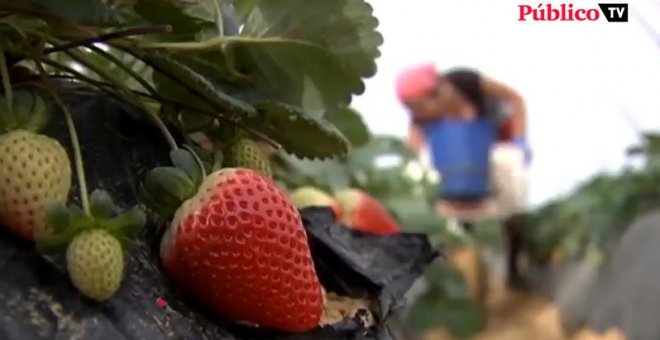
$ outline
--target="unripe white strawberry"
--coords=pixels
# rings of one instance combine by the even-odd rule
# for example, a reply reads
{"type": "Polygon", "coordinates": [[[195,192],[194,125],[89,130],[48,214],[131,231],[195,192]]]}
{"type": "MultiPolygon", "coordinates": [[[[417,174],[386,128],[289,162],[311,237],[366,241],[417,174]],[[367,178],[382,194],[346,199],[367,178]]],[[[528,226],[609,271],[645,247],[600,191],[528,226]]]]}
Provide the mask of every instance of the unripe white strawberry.
{"type": "Polygon", "coordinates": [[[81,293],[90,298],[99,301],[108,300],[119,288],[123,277],[124,261],[121,243],[113,235],[102,229],[90,229],[77,234],[67,249],[66,256],[67,268],[71,281],[81,293]]]}
{"type": "Polygon", "coordinates": [[[48,231],[44,218],[47,207],[53,204],[66,202],[71,185],[71,173],[70,160],[66,152],[59,142],[44,135],[25,130],[15,130],[0,135],[0,224],[5,225],[23,239],[30,240],[48,231]]]}
{"type": "Polygon", "coordinates": [[[54,139],[38,133],[49,121],[52,111],[47,103],[37,91],[21,88],[14,91],[11,99],[0,96],[0,224],[10,229],[20,237],[30,241],[48,232],[45,216],[48,206],[66,203],[71,184],[71,169],[69,157],[60,143],[54,139]]]}

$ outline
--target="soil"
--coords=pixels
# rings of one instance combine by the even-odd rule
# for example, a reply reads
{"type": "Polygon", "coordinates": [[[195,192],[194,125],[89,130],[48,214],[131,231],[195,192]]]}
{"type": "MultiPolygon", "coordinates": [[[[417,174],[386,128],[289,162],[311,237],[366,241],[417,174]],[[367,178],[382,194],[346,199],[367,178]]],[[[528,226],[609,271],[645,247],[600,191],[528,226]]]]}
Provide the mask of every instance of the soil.
{"type": "MultiPolygon", "coordinates": [[[[491,273],[488,285],[488,298],[486,302],[487,318],[485,329],[472,339],[477,340],[614,340],[623,340],[627,339],[618,330],[613,329],[601,334],[589,329],[583,329],[571,336],[563,334],[558,306],[550,299],[538,293],[532,292],[512,292],[505,288],[501,275],[491,273]]],[[[449,340],[456,339],[443,329],[435,329],[425,335],[424,340],[449,340]]],[[[464,250],[459,258],[471,257],[464,250]]],[[[463,267],[469,261],[459,261],[463,267]]],[[[469,270],[474,274],[478,270],[469,270]]],[[[476,286],[473,282],[471,286],[476,286]]]]}

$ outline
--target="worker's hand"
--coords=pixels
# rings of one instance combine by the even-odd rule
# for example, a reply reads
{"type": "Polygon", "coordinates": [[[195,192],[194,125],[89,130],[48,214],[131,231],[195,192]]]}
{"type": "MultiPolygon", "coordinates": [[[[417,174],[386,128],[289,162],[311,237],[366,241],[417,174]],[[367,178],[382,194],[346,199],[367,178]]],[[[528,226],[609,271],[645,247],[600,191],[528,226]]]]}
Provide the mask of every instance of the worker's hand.
{"type": "Polygon", "coordinates": [[[423,133],[420,128],[415,125],[411,125],[409,129],[408,138],[408,144],[411,150],[418,156],[419,156],[422,150],[425,146],[425,141],[423,133]]]}
{"type": "Polygon", "coordinates": [[[525,161],[526,165],[530,165],[532,157],[532,152],[530,147],[525,136],[518,136],[514,138],[512,142],[521,149],[524,153],[525,161]]]}

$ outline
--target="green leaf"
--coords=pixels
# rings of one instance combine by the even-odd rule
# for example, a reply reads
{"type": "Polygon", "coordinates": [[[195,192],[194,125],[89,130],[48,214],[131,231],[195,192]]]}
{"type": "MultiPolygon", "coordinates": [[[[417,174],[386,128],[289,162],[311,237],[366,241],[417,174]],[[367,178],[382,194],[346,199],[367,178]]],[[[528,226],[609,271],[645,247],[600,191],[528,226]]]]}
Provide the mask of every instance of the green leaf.
{"type": "Polygon", "coordinates": [[[215,0],[181,1],[164,1],[138,1],[134,8],[137,13],[143,18],[154,24],[167,24],[172,26],[173,30],[171,33],[146,38],[161,41],[186,41],[199,40],[220,34],[217,29],[221,26],[224,33],[232,33],[237,29],[231,26],[237,26],[236,20],[230,17],[231,11],[228,2],[215,0]]]}
{"type": "Polygon", "coordinates": [[[0,96],[0,132],[5,132],[13,130],[16,126],[16,122],[14,117],[13,112],[10,111],[9,107],[8,102],[4,96],[0,96]]]}
{"type": "Polygon", "coordinates": [[[36,93],[32,93],[32,106],[28,118],[25,122],[24,128],[33,131],[40,131],[47,126],[50,121],[52,117],[53,110],[48,103],[40,94],[36,93]]]}
{"type": "Polygon", "coordinates": [[[178,118],[178,122],[181,126],[183,130],[188,133],[203,131],[209,127],[213,125],[215,118],[207,115],[201,115],[201,114],[185,110],[180,110],[178,118]]]}
{"type": "Polygon", "coordinates": [[[36,244],[36,249],[38,253],[46,255],[50,255],[55,254],[65,249],[72,240],[72,236],[68,233],[59,233],[61,234],[56,234],[38,237],[35,242],[36,244]]]}
{"type": "Polygon", "coordinates": [[[231,65],[249,78],[252,86],[250,96],[262,100],[284,103],[302,108],[305,113],[313,117],[322,117],[325,111],[334,111],[340,106],[348,104],[351,100],[352,88],[362,88],[361,79],[355,77],[347,70],[342,68],[338,60],[326,49],[320,46],[304,42],[284,40],[270,41],[261,41],[257,40],[252,43],[230,43],[226,50],[231,65]]]}
{"type": "Polygon", "coordinates": [[[458,338],[471,338],[480,330],[484,322],[484,313],[475,303],[469,300],[462,300],[454,301],[450,300],[440,310],[436,311],[443,316],[443,320],[441,324],[448,328],[451,334],[458,338]]]}
{"type": "Polygon", "coordinates": [[[289,182],[293,181],[297,182],[295,186],[301,186],[305,184],[320,188],[323,188],[329,191],[336,188],[345,188],[350,186],[351,175],[348,169],[335,159],[325,160],[314,160],[300,159],[294,156],[285,154],[278,155],[287,165],[287,169],[284,170],[279,177],[284,178],[289,182]]]}
{"type": "Polygon", "coordinates": [[[339,131],[346,137],[353,147],[357,147],[362,146],[368,143],[370,138],[370,134],[368,128],[359,113],[350,108],[342,108],[325,117],[336,126],[339,131]]]}
{"type": "Polygon", "coordinates": [[[143,185],[140,189],[139,196],[144,205],[151,210],[157,214],[161,217],[166,218],[170,217],[174,212],[176,208],[176,204],[167,205],[166,202],[163,202],[162,197],[158,199],[154,198],[150,192],[146,190],[146,189],[143,185]]]}
{"type": "Polygon", "coordinates": [[[167,216],[182,204],[182,202],[191,197],[195,192],[197,188],[184,170],[174,167],[158,167],[150,171],[146,177],[143,188],[146,194],[142,196],[148,200],[143,201],[149,208],[157,212],[164,210],[168,212],[167,216]]]}
{"type": "Polygon", "coordinates": [[[171,58],[185,64],[199,74],[203,75],[210,80],[216,85],[222,85],[222,90],[233,96],[239,94],[244,95],[246,91],[243,87],[250,84],[249,79],[230,67],[227,55],[221,50],[214,49],[214,50],[177,51],[169,55],[171,58]]]}
{"type": "Polygon", "coordinates": [[[416,330],[426,330],[430,328],[441,327],[446,327],[453,336],[460,338],[469,338],[479,331],[484,321],[484,313],[477,304],[470,300],[466,284],[460,272],[443,262],[437,262],[428,267],[425,277],[428,285],[428,291],[415,302],[408,317],[408,323],[416,330]],[[433,315],[424,315],[429,312],[433,315]]]}
{"type": "Polygon", "coordinates": [[[22,127],[26,125],[30,118],[33,108],[35,104],[35,100],[34,95],[24,90],[20,90],[13,93],[13,114],[15,119],[18,126],[22,127]]]}
{"type": "MultiPolygon", "coordinates": [[[[44,254],[53,254],[61,251],[65,249],[75,236],[75,235],[81,231],[94,227],[96,224],[94,220],[83,212],[74,212],[75,208],[69,208],[70,215],[69,224],[61,228],[49,235],[45,235],[41,236],[36,239],[36,248],[39,253],[44,254]]],[[[59,207],[53,207],[48,218],[53,220],[53,222],[61,225],[62,227],[65,219],[63,210],[59,207]]]]}
{"type": "Polygon", "coordinates": [[[19,1],[3,1],[2,5],[3,9],[26,10],[38,13],[46,17],[56,17],[65,21],[72,21],[81,24],[106,25],[115,25],[121,23],[123,20],[117,12],[113,10],[111,6],[105,2],[96,0],[23,0],[19,1]]]}
{"type": "Polygon", "coordinates": [[[152,193],[158,192],[158,190],[162,190],[164,194],[168,194],[177,200],[182,202],[193,195],[196,188],[187,173],[181,169],[172,167],[159,167],[152,170],[147,177],[145,184],[147,189],[158,188],[157,190],[152,191],[152,193]]]}
{"type": "Polygon", "coordinates": [[[80,212],[74,210],[70,208],[72,212],[72,217],[71,221],[70,230],[87,229],[91,228],[96,226],[96,221],[90,216],[85,213],[81,210],[80,212]]]}
{"type": "MultiPolygon", "coordinates": [[[[82,49],[85,57],[86,61],[94,65],[101,70],[105,70],[110,79],[104,79],[98,78],[98,80],[105,81],[111,81],[124,85],[130,89],[138,91],[145,91],[142,85],[128,72],[124,68],[128,69],[141,78],[145,82],[153,87],[154,85],[151,80],[152,76],[152,69],[141,60],[130,54],[112,47],[106,47],[107,51],[104,52],[111,58],[114,58],[124,66],[119,66],[113,61],[109,60],[107,56],[97,53],[97,51],[82,49]]],[[[91,77],[95,79],[95,75],[92,74],[91,77]]]]}
{"type": "Polygon", "coordinates": [[[417,332],[421,332],[438,327],[442,324],[442,317],[439,313],[437,303],[428,299],[421,299],[413,304],[408,314],[406,324],[417,332]]]}
{"type": "Polygon", "coordinates": [[[170,158],[173,164],[178,168],[184,171],[189,177],[192,181],[195,187],[199,186],[203,179],[203,170],[194,155],[188,150],[183,149],[179,148],[170,152],[170,158]]]}
{"type": "Polygon", "coordinates": [[[246,121],[246,125],[270,137],[280,144],[288,152],[302,158],[321,159],[345,155],[349,149],[349,144],[343,135],[331,124],[322,118],[317,119],[306,116],[297,108],[279,103],[264,102],[254,106],[260,111],[258,115],[246,121]]]}
{"type": "Polygon", "coordinates": [[[223,3],[226,1],[220,0],[201,0],[184,7],[183,8],[185,13],[191,17],[210,24],[207,25],[195,36],[200,40],[224,34],[223,9],[223,3]]]}
{"type": "Polygon", "coordinates": [[[92,216],[97,219],[101,219],[101,220],[110,218],[114,214],[115,206],[112,197],[104,190],[96,189],[91,193],[90,198],[90,211],[92,216]]]}
{"type": "Polygon", "coordinates": [[[145,213],[137,207],[134,207],[133,209],[114,218],[102,224],[107,231],[118,238],[124,237],[129,239],[134,236],[137,232],[145,226],[147,221],[145,213]]]}
{"type": "Polygon", "coordinates": [[[169,99],[182,103],[194,106],[193,103],[201,100],[206,101],[205,105],[199,108],[208,112],[216,112],[220,110],[237,114],[240,113],[246,116],[254,114],[255,110],[252,106],[219,90],[211,81],[204,76],[198,73],[186,65],[174,59],[159,53],[138,53],[143,61],[144,61],[154,69],[154,81],[163,97],[169,99]]]}
{"type": "Polygon", "coordinates": [[[43,97],[33,89],[24,87],[14,88],[12,103],[12,111],[8,111],[6,99],[3,97],[0,102],[2,109],[0,113],[0,129],[14,129],[18,128],[25,129],[32,131],[38,131],[46,126],[52,117],[52,113],[43,97]]]}
{"type": "Polygon", "coordinates": [[[222,149],[218,149],[214,151],[212,171],[215,171],[221,169],[224,159],[224,155],[222,149]]]}
{"type": "Polygon", "coordinates": [[[660,134],[651,132],[648,132],[642,135],[645,141],[649,148],[649,152],[654,153],[659,153],[660,151],[660,134]]]}
{"type": "Polygon", "coordinates": [[[60,203],[51,206],[47,208],[45,217],[47,225],[53,229],[53,233],[59,233],[63,231],[71,225],[72,215],[69,209],[64,204],[60,203]]]}
{"type": "Polygon", "coordinates": [[[376,30],[378,22],[373,15],[371,6],[363,0],[314,1],[302,0],[238,0],[235,5],[244,25],[240,35],[247,38],[260,38],[229,43],[226,51],[236,64],[237,70],[244,70],[256,86],[263,99],[283,102],[302,107],[305,112],[315,112],[332,111],[349,103],[352,95],[361,93],[365,88],[361,78],[373,76],[376,71],[375,59],[380,55],[379,48],[383,41],[382,37],[376,30]]]}
{"type": "Polygon", "coordinates": [[[119,242],[124,252],[128,251],[137,245],[137,243],[134,239],[130,239],[126,237],[117,237],[117,239],[119,242]]]}
{"type": "Polygon", "coordinates": [[[143,18],[153,24],[168,25],[172,26],[172,31],[168,34],[154,35],[148,38],[160,41],[181,41],[194,40],[197,33],[205,27],[209,27],[209,23],[203,21],[189,16],[177,5],[177,1],[143,1],[136,2],[134,8],[135,12],[143,18]]]}

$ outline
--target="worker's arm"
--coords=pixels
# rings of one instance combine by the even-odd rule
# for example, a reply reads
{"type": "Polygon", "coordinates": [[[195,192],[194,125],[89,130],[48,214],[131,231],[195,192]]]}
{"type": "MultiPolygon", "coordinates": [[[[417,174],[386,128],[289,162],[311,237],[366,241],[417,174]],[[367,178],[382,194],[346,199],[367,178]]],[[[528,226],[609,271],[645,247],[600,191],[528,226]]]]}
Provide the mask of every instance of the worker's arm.
{"type": "Polygon", "coordinates": [[[526,107],[524,101],[518,92],[503,84],[487,77],[481,77],[481,87],[487,97],[499,98],[508,102],[511,106],[512,142],[520,147],[523,151],[525,156],[525,160],[528,165],[531,161],[532,157],[532,152],[527,140],[527,134],[526,107]]]}
{"type": "Polygon", "coordinates": [[[408,140],[409,146],[418,157],[426,143],[424,135],[422,130],[415,124],[411,124],[409,128],[408,136],[408,140]]]}
{"type": "Polygon", "coordinates": [[[481,86],[486,96],[500,98],[511,104],[512,110],[512,131],[514,138],[519,138],[527,135],[526,107],[523,99],[518,92],[507,86],[490,78],[483,76],[481,79],[481,86]]]}

